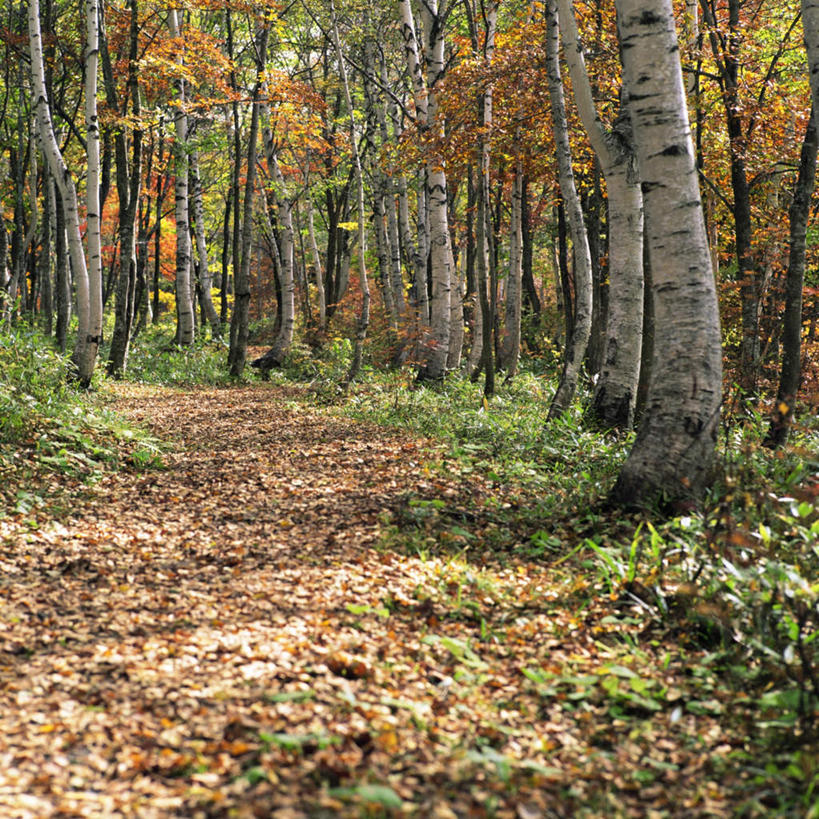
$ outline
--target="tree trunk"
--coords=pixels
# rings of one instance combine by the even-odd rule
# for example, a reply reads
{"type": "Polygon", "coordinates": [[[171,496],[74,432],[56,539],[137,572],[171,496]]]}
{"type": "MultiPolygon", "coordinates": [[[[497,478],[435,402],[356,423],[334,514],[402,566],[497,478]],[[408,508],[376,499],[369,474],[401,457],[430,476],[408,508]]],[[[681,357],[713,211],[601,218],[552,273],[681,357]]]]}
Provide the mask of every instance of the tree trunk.
{"type": "Polygon", "coordinates": [[[561,31],[577,107],[606,181],[608,198],[609,245],[609,291],[603,359],[590,410],[594,418],[607,427],[628,428],[632,425],[640,368],[643,298],[643,279],[642,260],[643,226],[642,195],[636,173],[630,121],[628,115],[628,88],[621,88],[621,110],[612,132],[605,130],[595,108],[571,0],[559,0],[561,31]]]}
{"type": "Polygon", "coordinates": [[[765,444],[773,449],[786,443],[793,416],[800,381],[803,289],[805,265],[807,226],[813,190],[815,183],[818,141],[817,136],[816,113],[818,109],[814,105],[802,146],[798,176],[789,213],[790,230],[789,257],[786,281],[786,300],[781,341],[783,356],[776,404],[765,444]]]}
{"type": "Polygon", "coordinates": [[[263,141],[267,165],[276,188],[275,197],[277,206],[279,245],[280,294],[279,303],[281,310],[281,317],[276,338],[270,349],[261,357],[252,362],[252,366],[265,370],[282,366],[292,344],[295,321],[294,235],[292,220],[293,200],[287,196],[285,181],[279,163],[272,132],[269,126],[269,111],[266,105],[261,105],[261,116],[266,125],[263,129],[263,141]]]}
{"type": "Polygon", "coordinates": [[[221,334],[221,324],[219,316],[214,307],[211,290],[212,286],[212,278],[209,265],[207,244],[205,237],[204,210],[198,152],[194,149],[191,154],[190,172],[191,178],[191,200],[193,208],[193,218],[194,236],[199,260],[198,279],[200,290],[200,297],[205,319],[211,327],[212,338],[219,338],[221,334]]]}
{"type": "Polygon", "coordinates": [[[91,382],[99,339],[99,327],[91,324],[91,303],[92,297],[101,308],[101,288],[98,276],[95,285],[99,293],[92,296],[89,284],[89,276],[80,233],[80,222],[76,188],[72,177],[64,161],[54,133],[44,81],[42,44],[39,21],[39,0],[29,0],[28,19],[33,94],[39,131],[46,157],[62,198],[70,253],[77,293],[78,333],[72,359],[80,383],[87,387],[91,382]]]}
{"type": "Polygon", "coordinates": [[[632,89],[629,105],[640,178],[647,212],[656,324],[654,361],[646,408],[633,446],[610,497],[616,505],[635,506],[697,497],[711,480],[722,387],[721,354],[718,310],[687,113],[671,0],[616,0],[626,87],[632,89]]]}
{"type": "Polygon", "coordinates": [[[324,275],[321,257],[316,239],[312,201],[308,194],[306,201],[308,222],[308,234],[313,260],[317,293],[319,324],[319,332],[325,332],[327,323],[326,298],[324,280],[324,275]]]}
{"type": "MultiPolygon", "coordinates": [[[[444,377],[449,353],[451,305],[452,253],[448,219],[447,184],[443,158],[437,157],[427,162],[426,173],[426,201],[428,222],[430,295],[429,302],[429,333],[420,346],[419,353],[420,362],[418,380],[440,380],[444,377]]],[[[446,67],[444,48],[444,24],[448,11],[446,0],[432,0],[421,7],[424,35],[425,74],[422,68],[419,45],[409,0],[400,0],[402,16],[402,30],[409,73],[413,86],[418,123],[422,130],[442,127],[437,121],[437,87],[444,75],[446,67]]],[[[424,305],[426,272],[424,270],[424,281],[416,283],[419,305],[424,305]]],[[[422,218],[421,205],[419,201],[419,224],[422,218]]],[[[419,240],[423,231],[419,229],[419,240]]]]}
{"type": "MultiPolygon", "coordinates": [[[[176,343],[181,346],[190,346],[194,340],[194,312],[191,294],[191,255],[188,204],[188,124],[185,109],[185,80],[180,76],[174,82],[176,97],[176,105],[174,113],[175,136],[173,146],[173,163],[175,178],[176,261],[175,285],[177,322],[176,343]]],[[[172,8],[169,12],[168,23],[170,36],[175,39],[180,38],[180,29],[177,10],[172,8]]]]}
{"type": "Polygon", "coordinates": [[[240,265],[234,274],[234,302],[230,328],[230,343],[228,361],[230,375],[239,378],[244,370],[247,349],[250,293],[249,280],[252,247],[253,211],[256,170],[257,142],[259,127],[260,94],[265,70],[269,27],[265,21],[258,37],[257,54],[256,79],[252,94],[252,108],[250,130],[248,141],[244,202],[244,212],[242,218],[241,257],[240,265]]]}
{"type": "Polygon", "coordinates": [[[370,320],[370,294],[366,264],[365,196],[363,174],[356,136],[355,117],[346,66],[340,44],[336,14],[334,3],[330,0],[330,7],[332,19],[332,34],[349,119],[349,136],[357,185],[359,286],[362,300],[360,312],[357,323],[352,362],[345,381],[347,385],[358,376],[362,363],[363,347],[370,320]]]}
{"type": "Polygon", "coordinates": [[[500,350],[499,367],[507,372],[507,380],[513,377],[516,373],[520,351],[522,296],[522,241],[523,185],[524,174],[522,157],[518,155],[515,166],[510,223],[509,265],[505,309],[504,335],[500,350]]]}
{"type": "MultiPolygon", "coordinates": [[[[142,131],[138,126],[134,130],[132,141],[132,153],[129,172],[128,151],[128,140],[124,125],[117,124],[115,135],[115,150],[117,190],[119,201],[119,257],[115,309],[115,322],[107,368],[108,374],[118,377],[123,375],[127,367],[127,359],[133,323],[136,279],[135,247],[135,224],[140,193],[142,173],[142,131]]],[[[128,102],[131,102],[134,121],[138,121],[140,110],[138,79],[138,13],[137,0],[131,0],[128,90],[121,111],[123,119],[127,113],[128,102]]],[[[107,102],[113,111],[118,109],[119,101],[106,37],[103,41],[103,72],[107,102]]]]}
{"type": "Polygon", "coordinates": [[[591,329],[592,301],[591,259],[580,200],[575,186],[563,87],[559,64],[559,30],[556,0],[547,0],[546,15],[547,28],[546,59],[552,119],[555,139],[561,193],[572,238],[574,260],[575,304],[572,335],[566,341],[563,369],[559,385],[548,412],[548,419],[553,419],[568,409],[575,393],[591,329]]]}

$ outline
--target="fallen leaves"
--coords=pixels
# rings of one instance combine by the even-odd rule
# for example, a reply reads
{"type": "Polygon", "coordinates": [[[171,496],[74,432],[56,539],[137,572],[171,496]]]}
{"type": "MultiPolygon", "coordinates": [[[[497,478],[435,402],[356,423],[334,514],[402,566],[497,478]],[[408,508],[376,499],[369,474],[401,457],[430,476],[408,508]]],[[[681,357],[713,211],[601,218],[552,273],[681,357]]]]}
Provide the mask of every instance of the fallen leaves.
{"type": "Polygon", "coordinates": [[[270,386],[183,392],[119,385],[120,410],[148,420],[157,435],[177,442],[164,470],[112,474],[71,515],[54,522],[3,521],[0,546],[0,813],[11,816],[248,816],[375,815],[541,817],[572,814],[582,807],[597,815],[644,815],[645,804],[669,815],[729,815],[734,807],[726,778],[714,776],[713,748],[725,756],[742,747],[741,735],[725,737],[718,720],[730,693],[687,676],[668,645],[636,651],[617,638],[640,627],[612,615],[608,598],[589,603],[588,581],[568,571],[515,559],[499,562],[465,551],[460,559],[412,556],[402,547],[403,523],[435,540],[443,524],[456,546],[470,548],[484,537],[481,503],[498,497],[473,474],[444,480],[423,469],[424,450],[417,442],[304,407],[270,386]],[[572,603],[585,594],[583,612],[572,603]]]}

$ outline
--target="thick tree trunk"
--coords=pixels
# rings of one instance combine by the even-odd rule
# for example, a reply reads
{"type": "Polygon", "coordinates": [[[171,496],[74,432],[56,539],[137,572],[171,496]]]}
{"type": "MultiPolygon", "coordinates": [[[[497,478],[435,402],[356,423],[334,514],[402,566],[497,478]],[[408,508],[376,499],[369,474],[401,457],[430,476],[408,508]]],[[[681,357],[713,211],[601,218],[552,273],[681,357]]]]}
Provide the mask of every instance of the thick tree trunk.
{"type": "MultiPolygon", "coordinates": [[[[132,153],[129,171],[128,150],[128,139],[123,125],[117,125],[115,136],[116,177],[120,211],[119,242],[120,246],[115,308],[115,322],[107,368],[108,373],[115,376],[122,376],[127,368],[127,360],[134,316],[135,290],[136,286],[135,237],[135,224],[140,193],[142,174],[142,132],[139,127],[135,128],[132,139],[132,153]]],[[[122,109],[123,119],[130,100],[134,119],[138,121],[140,110],[138,79],[138,13],[137,0],[131,0],[131,9],[128,90],[122,109]]],[[[103,72],[107,102],[113,110],[117,110],[119,104],[118,95],[106,39],[103,43],[103,72]]]]}
{"type": "Polygon", "coordinates": [[[765,443],[773,448],[783,445],[786,441],[793,417],[796,398],[800,382],[803,290],[805,267],[807,225],[810,212],[811,199],[815,184],[818,144],[816,118],[817,109],[814,105],[802,146],[798,176],[789,213],[790,230],[789,257],[786,281],[786,301],[781,339],[783,356],[776,405],[765,443]]]}
{"type": "Polygon", "coordinates": [[[546,13],[547,30],[546,53],[547,72],[561,192],[572,237],[574,260],[575,298],[574,318],[571,336],[566,341],[563,369],[559,384],[548,413],[548,418],[553,419],[568,409],[575,393],[591,329],[592,301],[591,259],[580,200],[575,186],[562,80],[559,65],[559,32],[557,6],[556,0],[547,0],[546,13]]]}
{"type": "Polygon", "coordinates": [[[698,496],[711,479],[722,392],[721,352],[718,310],[687,113],[671,0],[616,0],[626,86],[633,90],[629,102],[640,178],[648,215],[647,234],[651,257],[656,325],[654,361],[646,408],[633,447],[610,496],[617,505],[637,506],[698,496]]]}
{"type": "MultiPolygon", "coordinates": [[[[419,353],[420,362],[418,380],[440,380],[445,376],[450,344],[452,257],[451,240],[449,231],[447,185],[443,159],[436,158],[428,162],[426,170],[426,213],[428,228],[428,255],[430,285],[429,304],[429,333],[420,346],[419,353]]],[[[408,69],[413,86],[417,121],[422,130],[441,127],[437,120],[437,87],[444,75],[446,66],[444,50],[444,23],[448,12],[446,0],[432,0],[421,7],[424,36],[425,73],[421,63],[421,54],[409,0],[401,0],[402,30],[408,69]]],[[[417,271],[424,279],[416,282],[418,305],[424,323],[424,300],[426,296],[426,269],[417,271]]],[[[424,218],[419,199],[419,226],[424,218]]],[[[419,251],[423,232],[422,228],[419,232],[419,251]]]]}

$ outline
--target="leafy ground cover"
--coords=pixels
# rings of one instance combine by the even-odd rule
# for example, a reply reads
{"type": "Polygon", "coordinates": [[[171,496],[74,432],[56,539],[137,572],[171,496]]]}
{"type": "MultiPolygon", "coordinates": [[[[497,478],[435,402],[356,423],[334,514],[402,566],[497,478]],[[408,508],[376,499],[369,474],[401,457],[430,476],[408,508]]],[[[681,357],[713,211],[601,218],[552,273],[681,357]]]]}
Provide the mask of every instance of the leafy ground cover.
{"type": "MultiPolygon", "coordinates": [[[[148,427],[153,440],[170,441],[161,466],[124,457],[102,463],[93,487],[58,469],[46,479],[64,487],[62,507],[6,505],[0,529],[0,814],[19,816],[614,816],[817,816],[816,673],[816,465],[807,443],[779,458],[768,455],[744,432],[706,509],[654,524],[606,512],[602,497],[625,442],[584,433],[576,417],[549,431],[536,428],[537,383],[521,381],[529,405],[508,395],[488,408],[464,385],[417,393],[404,381],[375,381],[327,407],[328,393],[280,382],[201,388],[124,384],[103,387],[129,428],[148,427]]],[[[41,492],[44,473],[12,467],[5,498],[41,492]]]]}

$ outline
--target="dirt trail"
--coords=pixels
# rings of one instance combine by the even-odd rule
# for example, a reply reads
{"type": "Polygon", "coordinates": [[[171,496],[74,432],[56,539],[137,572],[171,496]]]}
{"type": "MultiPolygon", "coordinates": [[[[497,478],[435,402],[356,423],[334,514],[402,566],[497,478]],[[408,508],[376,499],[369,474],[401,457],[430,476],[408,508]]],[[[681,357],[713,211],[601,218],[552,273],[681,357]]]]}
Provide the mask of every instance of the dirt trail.
{"type": "Polygon", "coordinates": [[[645,803],[681,815],[724,811],[723,795],[707,775],[702,750],[683,750],[676,734],[694,736],[717,723],[653,714],[645,726],[604,716],[611,708],[592,676],[583,683],[563,683],[572,674],[601,674],[601,664],[630,662],[589,609],[580,621],[547,568],[513,562],[493,565],[412,558],[381,538],[391,522],[409,510],[422,517],[427,507],[407,507],[410,496],[436,498],[453,507],[475,503],[470,491],[486,492],[478,479],[442,479],[426,469],[422,443],[306,408],[275,388],[266,386],[189,392],[120,386],[119,409],[177,443],[164,470],[119,473],[106,479],[90,502],[50,527],[12,533],[0,543],[0,816],[65,817],[418,815],[423,816],[545,816],[642,814],[645,803]],[[533,689],[526,668],[559,677],[550,696],[533,689]],[[576,690],[588,690],[588,709],[566,709],[566,700],[576,690]],[[653,775],[629,779],[641,767],[653,775]]]}

